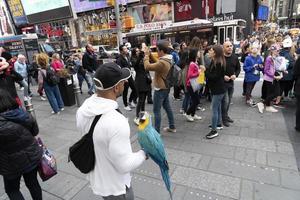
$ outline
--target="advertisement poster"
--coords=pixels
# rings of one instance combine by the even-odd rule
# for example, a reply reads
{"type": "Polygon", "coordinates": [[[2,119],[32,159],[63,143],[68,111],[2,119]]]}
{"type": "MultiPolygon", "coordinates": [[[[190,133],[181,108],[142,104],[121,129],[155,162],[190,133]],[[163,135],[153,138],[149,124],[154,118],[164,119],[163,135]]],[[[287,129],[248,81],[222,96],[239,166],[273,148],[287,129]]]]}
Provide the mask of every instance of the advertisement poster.
{"type": "Polygon", "coordinates": [[[135,23],[136,24],[148,23],[152,22],[167,21],[172,20],[172,4],[170,3],[161,3],[163,4],[159,4],[147,5],[139,6],[131,8],[128,8],[128,11],[129,15],[134,17],[135,23]]]}
{"type": "Polygon", "coordinates": [[[216,13],[217,15],[222,14],[231,13],[236,12],[236,0],[216,0],[215,6],[216,8],[216,13]]]}
{"type": "Polygon", "coordinates": [[[46,11],[64,7],[69,6],[69,4],[68,0],[57,0],[53,1],[49,0],[22,0],[22,2],[26,15],[29,15],[38,13],[46,11]]]}
{"type": "MultiPolygon", "coordinates": [[[[99,9],[103,8],[108,7],[106,1],[104,0],[90,1],[92,0],[72,0],[74,4],[74,9],[76,13],[84,12],[92,10],[99,9]]],[[[118,0],[119,3],[124,5],[125,4],[130,3],[139,2],[139,0],[118,0]]]]}
{"type": "Polygon", "coordinates": [[[11,22],[10,21],[8,16],[9,14],[7,9],[6,6],[5,2],[2,0],[0,0],[0,36],[6,36],[13,35],[13,31],[11,22]]]}
{"type": "Polygon", "coordinates": [[[149,4],[155,4],[168,2],[172,2],[172,0],[141,0],[142,3],[149,4]]]}
{"type": "Polygon", "coordinates": [[[14,21],[15,25],[17,26],[26,25],[28,22],[25,14],[23,8],[21,1],[22,0],[7,0],[8,6],[14,21]]]}
{"type": "Polygon", "coordinates": [[[206,17],[206,11],[208,11],[208,17],[213,17],[215,14],[215,0],[202,0],[201,9],[201,18],[205,19],[206,17]],[[206,2],[208,3],[206,6],[206,2]]]}
{"type": "Polygon", "coordinates": [[[59,20],[68,18],[72,17],[72,14],[71,9],[69,4],[69,0],[21,0],[28,22],[34,24],[50,21],[59,20]]]}
{"type": "Polygon", "coordinates": [[[192,15],[192,0],[183,0],[181,1],[175,2],[174,7],[175,17],[175,21],[177,22],[181,21],[190,20],[193,18],[192,15]]]}

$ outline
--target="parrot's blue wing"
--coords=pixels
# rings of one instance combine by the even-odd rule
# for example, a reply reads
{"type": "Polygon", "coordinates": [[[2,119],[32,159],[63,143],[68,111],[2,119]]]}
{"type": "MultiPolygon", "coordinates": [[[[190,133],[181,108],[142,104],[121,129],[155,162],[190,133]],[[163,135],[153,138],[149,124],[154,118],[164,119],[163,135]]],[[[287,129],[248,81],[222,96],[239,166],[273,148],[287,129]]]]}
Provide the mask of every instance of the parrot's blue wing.
{"type": "Polygon", "coordinates": [[[169,174],[169,168],[168,163],[166,159],[166,155],[163,143],[160,137],[160,136],[154,128],[150,125],[149,125],[143,130],[138,132],[138,140],[141,146],[149,155],[153,160],[153,161],[159,165],[163,180],[170,194],[171,199],[172,199],[171,188],[171,184],[169,174]]]}

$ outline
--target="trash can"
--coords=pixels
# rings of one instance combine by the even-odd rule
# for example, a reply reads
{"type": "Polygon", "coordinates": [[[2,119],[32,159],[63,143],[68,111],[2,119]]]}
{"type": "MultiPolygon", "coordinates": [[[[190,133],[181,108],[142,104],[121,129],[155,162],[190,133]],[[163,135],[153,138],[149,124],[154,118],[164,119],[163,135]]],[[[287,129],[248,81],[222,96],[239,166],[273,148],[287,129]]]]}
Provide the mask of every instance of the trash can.
{"type": "Polygon", "coordinates": [[[71,106],[75,105],[75,96],[73,86],[73,81],[72,77],[67,77],[69,78],[60,78],[59,87],[59,88],[61,95],[63,101],[65,106],[71,106]]]}

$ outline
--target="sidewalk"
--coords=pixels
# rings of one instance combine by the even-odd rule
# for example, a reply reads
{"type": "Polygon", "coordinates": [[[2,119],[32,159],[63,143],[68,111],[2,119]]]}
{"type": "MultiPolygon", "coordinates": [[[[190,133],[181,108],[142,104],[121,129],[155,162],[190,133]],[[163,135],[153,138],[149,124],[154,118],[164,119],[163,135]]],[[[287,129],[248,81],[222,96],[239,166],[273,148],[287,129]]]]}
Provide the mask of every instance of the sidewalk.
{"type": "MultiPolygon", "coordinates": [[[[241,96],[241,82],[237,82],[235,94],[231,108],[231,116],[235,121],[233,125],[220,131],[220,136],[212,140],[205,140],[205,136],[209,131],[210,118],[211,114],[209,104],[204,101],[205,112],[197,112],[204,118],[200,122],[189,123],[179,112],[181,101],[175,101],[171,100],[176,119],[177,133],[170,133],[162,135],[166,148],[170,169],[174,200],[229,200],[233,199],[250,200],[300,200],[300,181],[295,152],[300,153],[300,137],[294,131],[294,109],[290,108],[273,114],[269,113],[259,114],[256,108],[250,108],[244,105],[244,100],[241,96]]],[[[41,102],[36,96],[33,101],[40,128],[40,134],[44,142],[56,155],[59,173],[47,182],[41,183],[45,200],[57,200],[61,199],[72,200],[91,200],[102,199],[93,195],[84,175],[80,174],[67,160],[68,148],[81,137],[76,129],[75,121],[76,107],[67,108],[59,115],[52,115],[48,102],[41,102]]],[[[134,192],[137,200],[167,200],[169,197],[162,181],[158,167],[150,160],[144,163],[141,167],[134,171],[132,181],[134,192]]],[[[135,110],[130,112],[122,110],[125,116],[128,116],[131,127],[133,146],[135,150],[140,149],[135,137],[136,127],[133,122],[135,110]]],[[[0,200],[8,199],[3,190],[3,184],[1,179],[0,184],[0,200]]],[[[31,199],[23,182],[22,189],[26,199],[31,199]]],[[[260,87],[258,84],[254,95],[258,97],[260,87]]],[[[167,124],[166,116],[163,111],[163,125],[167,124]]],[[[147,105],[145,109],[152,112],[152,106],[147,105]]],[[[119,99],[121,110],[123,106],[119,99]]]]}

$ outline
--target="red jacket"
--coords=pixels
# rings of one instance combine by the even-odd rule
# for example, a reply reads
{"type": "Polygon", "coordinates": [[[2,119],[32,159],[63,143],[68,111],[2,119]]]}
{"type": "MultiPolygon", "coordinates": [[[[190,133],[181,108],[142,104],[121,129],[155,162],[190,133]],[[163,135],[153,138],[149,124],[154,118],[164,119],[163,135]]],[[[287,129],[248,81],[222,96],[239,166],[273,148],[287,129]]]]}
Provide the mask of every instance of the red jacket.
{"type": "Polygon", "coordinates": [[[196,63],[192,62],[191,62],[189,66],[188,72],[187,74],[186,85],[188,86],[192,85],[190,83],[190,81],[191,78],[195,78],[199,76],[199,67],[196,63]]]}

